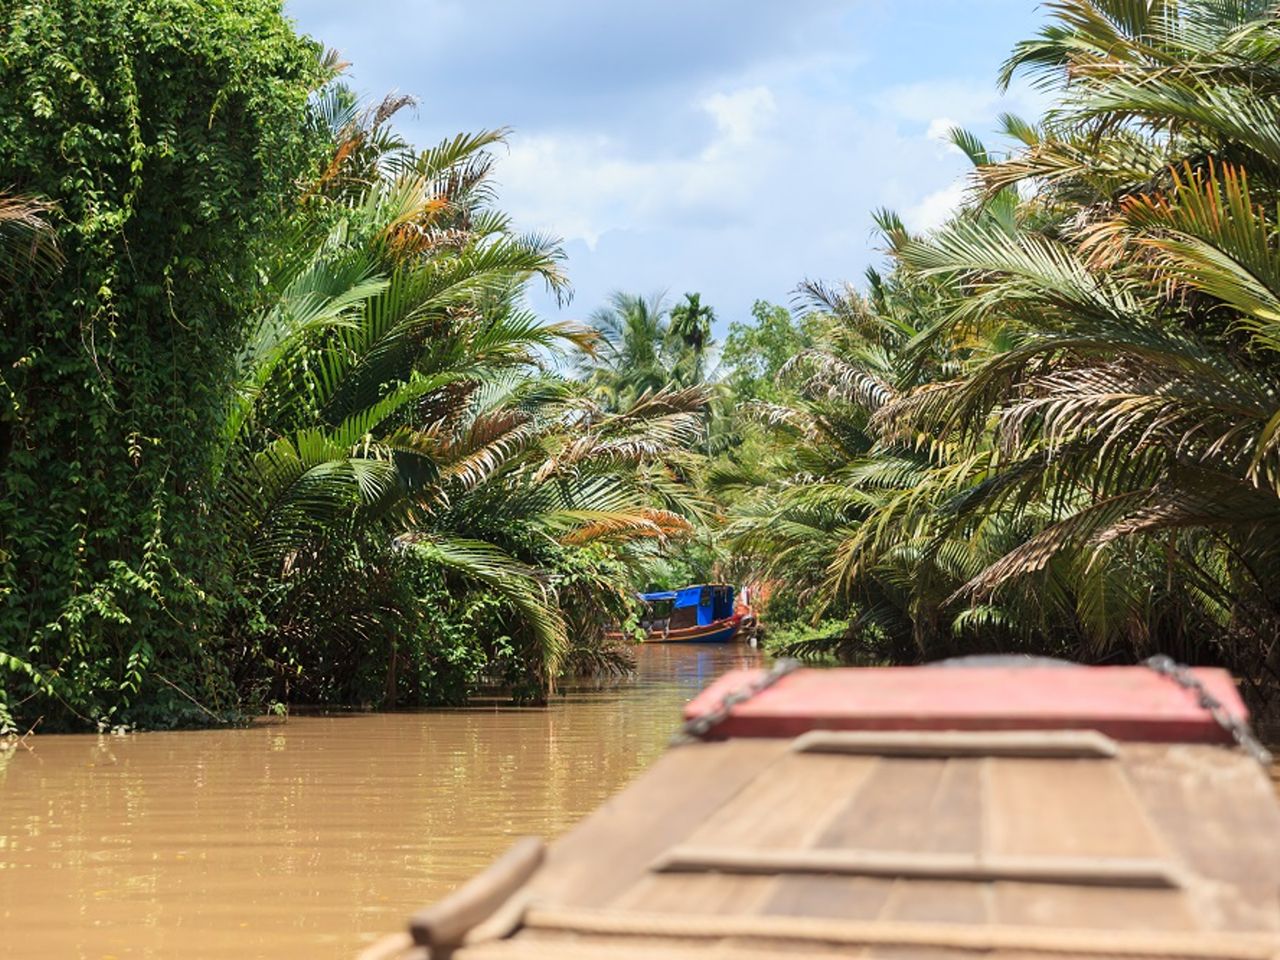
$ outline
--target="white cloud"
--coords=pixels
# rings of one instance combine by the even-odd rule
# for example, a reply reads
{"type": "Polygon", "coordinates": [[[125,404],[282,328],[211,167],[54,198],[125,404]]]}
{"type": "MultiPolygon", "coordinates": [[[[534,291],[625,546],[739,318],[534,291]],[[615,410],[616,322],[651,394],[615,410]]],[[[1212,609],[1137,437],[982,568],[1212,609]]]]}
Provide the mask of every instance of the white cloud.
{"type": "Polygon", "coordinates": [[[609,230],[644,229],[696,221],[711,225],[734,218],[753,205],[761,174],[777,152],[758,140],[778,107],[769,89],[759,86],[707,96],[699,104],[713,125],[706,147],[695,153],[646,160],[634,158],[626,144],[608,136],[567,133],[517,137],[497,168],[504,202],[519,222],[549,229],[568,240],[582,240],[592,250],[609,230]]]}
{"type": "MultiPolygon", "coordinates": [[[[938,225],[961,201],[965,185],[957,180],[969,164],[945,138],[951,127],[990,121],[1006,104],[989,87],[950,81],[898,86],[872,96],[843,102],[806,90],[779,74],[770,82],[722,86],[684,106],[692,129],[703,131],[670,149],[638,154],[628,138],[568,130],[518,135],[497,169],[504,204],[522,224],[585,243],[591,252],[610,231],[653,231],[669,235],[671,242],[687,243],[690,230],[712,235],[731,227],[749,234],[766,257],[778,245],[812,244],[831,227],[823,222],[838,217],[846,230],[855,222],[869,229],[869,211],[882,205],[900,209],[908,225],[919,230],[938,225]]],[[[848,275],[857,275],[865,258],[854,251],[839,251],[849,259],[848,275]]],[[[812,268],[797,263],[795,280],[834,256],[825,250],[812,268]]],[[[795,64],[788,64],[788,76],[796,76],[795,64]]]]}
{"type": "Polygon", "coordinates": [[[803,81],[806,74],[792,61],[776,72],[758,69],[736,83],[729,80],[669,108],[666,117],[686,129],[686,137],[637,152],[634,135],[561,129],[516,136],[497,170],[503,205],[522,226],[552,232],[566,240],[577,297],[569,315],[580,318],[616,288],[642,292],[699,290],[719,310],[722,322],[741,318],[755,297],[786,303],[800,280],[857,278],[875,258],[871,211],[884,206],[899,211],[910,229],[923,232],[939,225],[963,203],[969,162],[944,136],[954,126],[989,128],[1000,109],[1019,109],[984,86],[955,82],[921,83],[843,98],[803,81]]]}
{"type": "Polygon", "coordinates": [[[931,80],[896,86],[886,89],[873,99],[880,111],[906,125],[926,125],[926,137],[935,138],[944,136],[951,127],[984,129],[990,127],[999,113],[1006,112],[1032,118],[1040,117],[1050,103],[1044,92],[1021,80],[1017,81],[1003,94],[990,83],[954,80],[931,80]]]}
{"type": "Polygon", "coordinates": [[[634,218],[663,175],[654,164],[630,162],[621,155],[615,143],[606,136],[563,135],[546,134],[515,138],[508,155],[500,159],[497,176],[502,187],[503,205],[524,225],[553,231],[567,240],[580,239],[593,249],[602,233],[634,218]]]}
{"type": "Polygon", "coordinates": [[[745,145],[754,139],[777,110],[776,100],[766,86],[754,86],[730,93],[715,93],[705,98],[701,105],[714,119],[719,131],[730,145],[745,145]]]}
{"type": "Polygon", "coordinates": [[[354,62],[357,87],[371,95],[398,88],[422,95],[421,107],[404,131],[420,145],[466,130],[512,125],[516,131],[497,169],[499,203],[522,227],[562,235],[570,255],[568,270],[578,290],[573,317],[594,308],[611,289],[701,291],[725,321],[743,318],[757,296],[783,302],[804,277],[856,278],[877,258],[870,211],[882,206],[898,210],[917,229],[935,224],[959,202],[967,160],[938,138],[953,124],[986,136],[1001,109],[1036,117],[1043,100],[1023,86],[1000,99],[991,74],[1016,39],[1031,35],[1043,17],[1025,0],[798,0],[787,3],[667,0],[635,5],[556,0],[533,6],[513,0],[385,0],[376,18],[337,0],[288,0],[289,11],[354,62]],[[425,36],[436,54],[421,56],[425,36]]]}
{"type": "Polygon", "coordinates": [[[943,116],[945,117],[936,117],[930,121],[929,125],[926,131],[926,138],[933,140],[945,140],[948,136],[951,130],[959,125],[952,118],[943,116]]]}
{"type": "Polygon", "coordinates": [[[724,320],[739,319],[756,296],[787,303],[794,286],[806,277],[857,278],[875,254],[868,250],[872,229],[871,212],[880,206],[897,209],[912,230],[927,230],[940,224],[963,200],[968,160],[938,138],[966,114],[940,102],[924,128],[901,116],[888,116],[866,97],[836,100],[775,79],[741,86],[726,84],[685,106],[700,133],[667,150],[638,155],[626,139],[568,131],[518,135],[497,169],[503,205],[523,225],[563,236],[571,253],[569,271],[579,291],[571,315],[586,314],[615,287],[643,292],[701,290],[724,320]]]}
{"type": "Polygon", "coordinates": [[[948,217],[958,209],[964,200],[966,185],[962,179],[956,181],[940,189],[930,192],[918,202],[903,210],[902,217],[907,227],[913,231],[920,232],[926,231],[941,225],[948,217]]]}
{"type": "Polygon", "coordinates": [[[949,80],[931,80],[896,86],[883,91],[877,99],[885,112],[908,123],[930,124],[940,117],[954,118],[952,122],[962,125],[990,120],[1000,97],[990,84],[949,80]]]}

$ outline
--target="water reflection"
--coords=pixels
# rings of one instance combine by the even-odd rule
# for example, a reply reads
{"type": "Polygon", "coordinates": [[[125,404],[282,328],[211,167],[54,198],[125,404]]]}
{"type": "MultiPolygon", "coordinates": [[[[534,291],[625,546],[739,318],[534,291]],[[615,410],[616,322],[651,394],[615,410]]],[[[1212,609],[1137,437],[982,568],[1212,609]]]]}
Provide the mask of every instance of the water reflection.
{"type": "Polygon", "coordinates": [[[162,733],[124,737],[38,737],[0,759],[0,957],[43,958],[292,958],[349,957],[360,944],[400,925],[407,913],[456,886],[519,835],[555,836],[626,783],[662,752],[684,702],[722,671],[759,662],[748,647],[652,646],[641,648],[636,676],[601,689],[573,691],[540,710],[489,709],[409,714],[294,718],[238,731],[162,733]]]}

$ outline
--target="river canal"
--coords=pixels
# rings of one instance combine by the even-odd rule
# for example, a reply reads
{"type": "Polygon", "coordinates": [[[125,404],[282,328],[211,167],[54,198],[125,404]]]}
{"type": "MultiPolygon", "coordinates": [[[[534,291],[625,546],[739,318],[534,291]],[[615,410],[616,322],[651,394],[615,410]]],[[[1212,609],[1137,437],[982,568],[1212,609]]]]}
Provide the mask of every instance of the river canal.
{"type": "Polygon", "coordinates": [[[521,835],[556,836],[636,776],[665,748],[684,702],[723,670],[759,662],[747,646],[649,646],[640,648],[636,676],[600,691],[571,693],[544,709],[498,709],[294,718],[231,731],[155,733],[126,736],[36,736],[14,751],[0,751],[0,958],[97,960],[172,957],[294,960],[349,957],[380,934],[401,928],[408,913],[454,888],[521,835]]]}

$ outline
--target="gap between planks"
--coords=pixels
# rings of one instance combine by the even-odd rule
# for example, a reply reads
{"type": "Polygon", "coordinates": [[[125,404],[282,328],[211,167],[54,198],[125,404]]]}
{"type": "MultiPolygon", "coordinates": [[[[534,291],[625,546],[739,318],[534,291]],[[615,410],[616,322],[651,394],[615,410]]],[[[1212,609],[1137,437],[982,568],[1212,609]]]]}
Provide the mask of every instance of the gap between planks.
{"type": "Polygon", "coordinates": [[[1119,747],[1112,738],[1093,730],[1034,731],[837,731],[814,730],[797,737],[790,748],[793,752],[816,754],[844,754],[864,756],[934,758],[964,757],[1003,757],[1058,759],[1115,759],[1119,754],[1119,747]]]}

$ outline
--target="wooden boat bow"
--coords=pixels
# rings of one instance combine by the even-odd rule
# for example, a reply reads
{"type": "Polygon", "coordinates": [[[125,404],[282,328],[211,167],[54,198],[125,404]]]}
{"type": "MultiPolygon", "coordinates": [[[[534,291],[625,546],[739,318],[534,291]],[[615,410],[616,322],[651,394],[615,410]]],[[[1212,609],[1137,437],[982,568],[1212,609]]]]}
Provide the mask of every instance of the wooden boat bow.
{"type": "MultiPolygon", "coordinates": [[[[1019,672],[1017,691],[994,697],[1011,682],[998,665],[978,672],[908,668],[793,672],[732,704],[704,738],[668,752],[645,774],[540,855],[527,846],[415,921],[414,950],[465,960],[641,960],[762,960],[793,956],[960,960],[1140,958],[1250,960],[1280,957],[1280,808],[1264,771],[1201,706],[1195,693],[1139,667],[1019,672]]],[[[1248,715],[1226,674],[1197,670],[1196,679],[1241,723],[1248,715]]],[[[760,673],[725,676],[690,704],[688,716],[701,716],[760,673]]]]}

